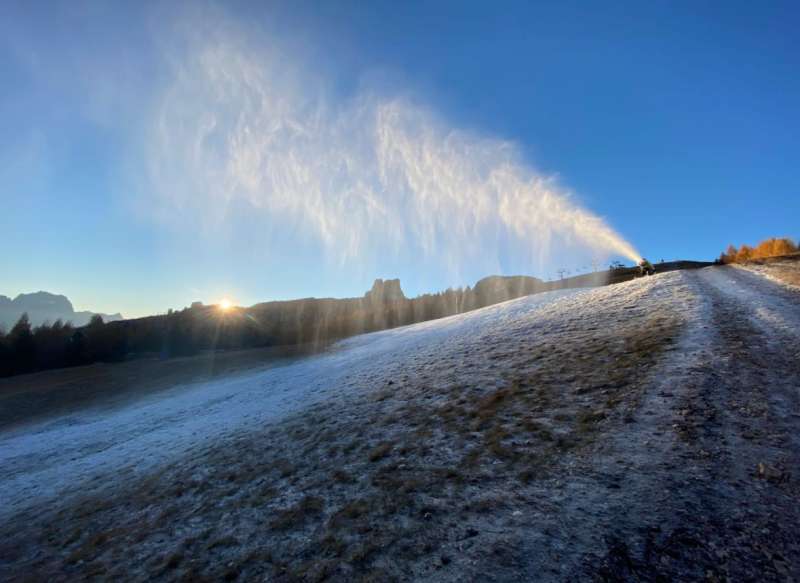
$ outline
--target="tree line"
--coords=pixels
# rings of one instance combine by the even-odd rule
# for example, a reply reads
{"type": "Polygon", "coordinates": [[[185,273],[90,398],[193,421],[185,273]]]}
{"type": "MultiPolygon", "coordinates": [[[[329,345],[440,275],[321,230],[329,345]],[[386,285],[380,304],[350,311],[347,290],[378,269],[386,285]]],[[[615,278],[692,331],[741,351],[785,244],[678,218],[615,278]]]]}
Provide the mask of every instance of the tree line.
{"type": "Polygon", "coordinates": [[[797,253],[800,249],[797,244],[791,238],[770,238],[762,241],[754,247],[743,244],[738,248],[733,245],[729,245],[725,252],[720,255],[719,261],[724,264],[739,263],[755,259],[765,258],[797,253]]]}
{"type": "Polygon", "coordinates": [[[224,350],[276,346],[306,346],[313,349],[344,337],[450,316],[549,288],[546,284],[531,277],[508,278],[493,277],[479,281],[475,287],[452,289],[411,299],[405,298],[397,285],[398,295],[367,294],[364,298],[338,299],[308,299],[257,304],[251,307],[222,310],[218,307],[199,304],[163,315],[104,323],[101,316],[94,316],[87,326],[75,327],[60,320],[34,327],[25,313],[7,334],[0,329],[0,377],[55,368],[75,366],[99,362],[114,362],[140,357],[168,358],[193,355],[205,350],[224,350]]]}
{"type": "Polygon", "coordinates": [[[0,377],[46,369],[73,366],[100,361],[109,362],[123,359],[125,355],[125,347],[124,338],[115,330],[105,324],[100,316],[95,316],[87,326],[76,328],[71,324],[57,320],[53,323],[32,327],[28,315],[24,313],[7,334],[0,328],[0,377]]]}

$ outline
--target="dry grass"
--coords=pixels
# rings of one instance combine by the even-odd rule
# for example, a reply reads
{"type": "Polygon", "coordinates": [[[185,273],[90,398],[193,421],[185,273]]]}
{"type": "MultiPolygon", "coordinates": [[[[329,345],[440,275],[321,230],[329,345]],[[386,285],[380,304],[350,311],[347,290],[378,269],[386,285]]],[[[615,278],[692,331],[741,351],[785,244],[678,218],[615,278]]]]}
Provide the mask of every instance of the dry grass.
{"type": "Polygon", "coordinates": [[[321,515],[324,509],[324,502],[322,498],[314,496],[305,496],[295,505],[279,512],[270,524],[271,528],[278,530],[282,530],[303,525],[306,521],[315,516],[321,515]]]}
{"type": "Polygon", "coordinates": [[[679,318],[652,320],[636,305],[623,313],[599,310],[595,323],[572,319],[551,323],[572,333],[559,345],[551,343],[550,336],[520,327],[500,339],[482,338],[483,356],[467,358],[457,347],[444,359],[441,354],[426,354],[428,379],[399,375],[389,388],[288,420],[247,444],[220,443],[202,462],[206,477],[195,479],[196,470],[182,466],[133,485],[102,504],[91,500],[70,511],[44,537],[41,529],[24,527],[12,537],[44,551],[14,565],[77,579],[98,568],[105,578],[130,576],[129,567],[156,578],[323,581],[328,579],[390,581],[396,578],[428,578],[436,571],[455,568],[453,557],[480,558],[482,568],[510,568],[516,551],[491,534],[498,524],[512,524],[515,507],[536,504],[538,485],[550,479],[571,456],[590,455],[595,444],[635,409],[642,387],[641,372],[651,366],[679,333],[679,318]],[[474,555],[497,542],[500,553],[474,555]],[[615,327],[599,327],[606,319],[614,319],[615,327]],[[159,569],[144,566],[156,559],[159,569]],[[494,370],[489,362],[508,365],[494,370]]]}
{"type": "Polygon", "coordinates": [[[378,461],[384,458],[392,451],[393,445],[391,442],[385,442],[380,444],[374,448],[369,452],[368,457],[369,461],[374,462],[378,461]]]}
{"type": "Polygon", "coordinates": [[[772,278],[795,287],[795,289],[800,289],[800,253],[796,253],[792,255],[764,259],[760,259],[749,261],[747,267],[772,278]]]}

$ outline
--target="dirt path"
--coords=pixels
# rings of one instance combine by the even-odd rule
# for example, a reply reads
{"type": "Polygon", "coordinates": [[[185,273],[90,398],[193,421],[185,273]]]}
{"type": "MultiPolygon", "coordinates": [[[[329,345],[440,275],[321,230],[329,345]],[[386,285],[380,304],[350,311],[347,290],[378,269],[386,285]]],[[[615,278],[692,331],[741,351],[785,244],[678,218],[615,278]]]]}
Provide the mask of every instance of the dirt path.
{"type": "Polygon", "coordinates": [[[583,477],[570,485],[568,499],[577,500],[563,513],[570,530],[598,532],[600,540],[569,570],[601,580],[635,580],[790,581],[800,576],[800,419],[800,296],[757,275],[726,267],[685,273],[697,299],[689,315],[690,324],[677,351],[652,373],[650,387],[634,420],[576,472],[583,477]],[[576,513],[576,508],[587,508],[588,518],[576,513]]]}

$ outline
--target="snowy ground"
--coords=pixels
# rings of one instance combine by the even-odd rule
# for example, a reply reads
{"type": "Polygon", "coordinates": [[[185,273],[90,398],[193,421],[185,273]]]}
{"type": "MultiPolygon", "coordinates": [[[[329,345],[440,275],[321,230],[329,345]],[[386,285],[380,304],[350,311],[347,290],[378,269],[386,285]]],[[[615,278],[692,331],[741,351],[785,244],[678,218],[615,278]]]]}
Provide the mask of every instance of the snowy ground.
{"type": "Polygon", "coordinates": [[[777,283],[788,286],[796,291],[800,291],[800,254],[794,255],[756,260],[743,264],[734,264],[735,267],[756,273],[765,277],[777,283]]]}
{"type": "Polygon", "coordinates": [[[757,275],[731,266],[694,271],[675,272],[603,288],[539,294],[456,317],[349,339],[324,355],[233,380],[178,388],[112,413],[72,415],[0,435],[0,496],[4,526],[0,539],[0,580],[77,578],[299,580],[658,580],[790,580],[800,575],[799,491],[800,443],[800,294],[757,275]]]}
{"type": "Polygon", "coordinates": [[[396,367],[398,353],[410,358],[423,347],[427,350],[441,350],[458,339],[474,335],[476,330],[502,326],[505,322],[521,318],[561,298],[580,293],[577,289],[545,293],[480,311],[387,331],[355,337],[338,343],[328,354],[306,358],[290,365],[239,377],[231,381],[216,381],[177,387],[172,391],[149,396],[146,400],[112,413],[105,410],[72,414],[0,434],[0,518],[75,492],[113,487],[118,479],[126,480],[181,457],[211,441],[284,418],[289,414],[324,400],[350,394],[364,377],[379,379],[396,367]]]}

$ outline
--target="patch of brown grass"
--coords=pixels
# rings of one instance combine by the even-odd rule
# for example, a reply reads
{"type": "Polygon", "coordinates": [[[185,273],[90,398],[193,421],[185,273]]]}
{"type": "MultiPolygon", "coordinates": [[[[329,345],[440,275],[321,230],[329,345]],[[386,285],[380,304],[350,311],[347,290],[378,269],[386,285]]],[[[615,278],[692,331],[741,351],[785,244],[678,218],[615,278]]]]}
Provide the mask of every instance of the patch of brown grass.
{"type": "Polygon", "coordinates": [[[224,537],[217,538],[207,544],[206,549],[210,550],[221,547],[233,547],[239,544],[239,541],[235,537],[231,536],[222,536],[224,537]]]}
{"type": "Polygon", "coordinates": [[[386,457],[395,445],[391,442],[386,441],[373,448],[369,453],[368,456],[369,461],[376,462],[386,457]]]}
{"type": "Polygon", "coordinates": [[[295,465],[286,458],[279,458],[274,461],[273,466],[279,473],[281,477],[286,478],[291,476],[295,473],[296,469],[295,465]]]}
{"type": "Polygon", "coordinates": [[[313,517],[321,515],[324,510],[325,505],[323,500],[319,497],[307,495],[293,506],[278,512],[274,519],[270,523],[271,528],[278,530],[285,530],[301,526],[308,520],[313,517]]]}
{"type": "Polygon", "coordinates": [[[355,483],[355,479],[352,475],[341,469],[335,469],[331,475],[331,479],[336,482],[344,484],[350,484],[355,483]]]}
{"type": "Polygon", "coordinates": [[[368,514],[370,510],[370,506],[369,502],[363,499],[357,499],[348,501],[331,516],[328,522],[329,528],[336,529],[341,528],[368,514]]]}

